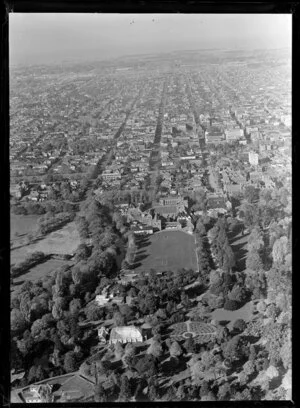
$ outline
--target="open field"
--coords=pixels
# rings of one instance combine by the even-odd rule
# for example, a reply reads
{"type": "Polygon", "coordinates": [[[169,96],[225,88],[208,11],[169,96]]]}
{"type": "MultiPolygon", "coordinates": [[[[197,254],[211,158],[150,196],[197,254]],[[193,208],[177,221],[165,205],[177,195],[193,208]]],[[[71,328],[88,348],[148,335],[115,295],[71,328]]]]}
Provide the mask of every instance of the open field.
{"type": "Polygon", "coordinates": [[[49,234],[43,238],[34,243],[11,250],[11,263],[17,263],[23,261],[27,255],[32,253],[36,251],[41,251],[47,254],[72,254],[76,249],[80,243],[80,238],[76,226],[75,222],[70,222],[62,228],[49,234]]]}
{"type": "Polygon", "coordinates": [[[11,214],[10,219],[10,230],[11,240],[13,240],[20,237],[32,232],[36,231],[38,227],[37,222],[37,221],[40,216],[41,215],[19,215],[11,214]]]}
{"type": "Polygon", "coordinates": [[[26,257],[36,251],[35,246],[35,244],[30,244],[32,245],[24,245],[15,249],[11,249],[10,255],[11,261],[11,265],[16,264],[25,260],[26,257]]]}
{"type": "Polygon", "coordinates": [[[41,251],[47,254],[49,253],[60,254],[72,254],[76,249],[80,243],[80,238],[74,221],[72,221],[59,230],[53,232],[49,234],[43,239],[39,241],[35,244],[36,248],[35,251],[41,251]]]}
{"type": "Polygon", "coordinates": [[[12,286],[17,286],[21,284],[25,281],[30,281],[34,282],[40,279],[42,279],[51,274],[62,265],[68,264],[72,263],[70,261],[55,259],[51,259],[47,261],[36,266],[32,268],[26,273],[25,273],[18,277],[14,278],[14,285],[12,286]]]}
{"type": "Polygon", "coordinates": [[[163,231],[142,239],[138,246],[138,250],[135,259],[135,273],[139,272],[143,270],[147,272],[153,268],[158,272],[161,272],[169,270],[189,269],[198,270],[198,265],[195,250],[195,241],[193,236],[181,231],[163,231]]]}

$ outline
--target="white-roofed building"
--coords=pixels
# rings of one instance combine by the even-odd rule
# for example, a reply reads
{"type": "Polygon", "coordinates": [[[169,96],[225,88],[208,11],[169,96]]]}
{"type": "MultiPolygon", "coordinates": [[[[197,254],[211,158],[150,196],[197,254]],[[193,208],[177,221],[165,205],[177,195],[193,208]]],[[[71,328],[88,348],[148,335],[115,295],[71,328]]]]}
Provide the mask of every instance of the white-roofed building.
{"type": "Polygon", "coordinates": [[[116,344],[117,342],[124,343],[139,342],[143,342],[143,338],[142,333],[140,329],[134,326],[118,326],[120,327],[115,327],[111,329],[109,343],[112,344],[116,344]]]}

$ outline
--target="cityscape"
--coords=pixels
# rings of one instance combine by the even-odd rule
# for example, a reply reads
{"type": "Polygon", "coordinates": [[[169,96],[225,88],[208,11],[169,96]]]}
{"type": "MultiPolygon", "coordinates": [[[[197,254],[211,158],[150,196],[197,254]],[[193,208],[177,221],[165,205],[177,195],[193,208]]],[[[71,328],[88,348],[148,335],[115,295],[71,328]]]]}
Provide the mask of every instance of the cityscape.
{"type": "Polygon", "coordinates": [[[291,141],[291,50],[288,45],[281,48],[241,49],[184,49],[114,56],[108,59],[10,66],[10,153],[11,348],[11,402],[102,402],[291,400],[291,301],[292,192],[291,141]]]}

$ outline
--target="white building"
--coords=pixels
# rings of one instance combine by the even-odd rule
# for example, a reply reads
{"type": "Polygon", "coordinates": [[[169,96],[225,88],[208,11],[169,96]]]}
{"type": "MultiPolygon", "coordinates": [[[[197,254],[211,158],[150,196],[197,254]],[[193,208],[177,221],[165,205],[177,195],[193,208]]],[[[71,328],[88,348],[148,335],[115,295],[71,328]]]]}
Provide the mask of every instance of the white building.
{"type": "Polygon", "coordinates": [[[259,155],[257,153],[253,152],[249,152],[249,154],[248,159],[250,164],[254,166],[257,166],[258,164],[259,159],[259,155]]]}
{"type": "Polygon", "coordinates": [[[100,294],[96,296],[95,301],[98,305],[98,306],[102,306],[109,302],[110,298],[106,295],[108,294],[101,294],[100,296],[100,294]]]}
{"type": "Polygon", "coordinates": [[[258,127],[254,126],[247,126],[246,129],[245,128],[247,134],[250,134],[254,132],[258,132],[259,131],[258,127]]]}
{"type": "Polygon", "coordinates": [[[238,140],[244,137],[244,133],[243,129],[237,128],[233,128],[235,129],[229,129],[225,130],[226,141],[231,141],[238,140]]]}
{"type": "Polygon", "coordinates": [[[143,337],[140,329],[134,326],[123,326],[119,327],[115,327],[111,330],[109,343],[111,344],[115,344],[118,342],[122,343],[137,342],[141,342],[143,341],[143,337]]]}
{"type": "Polygon", "coordinates": [[[290,127],[291,125],[291,115],[285,115],[281,116],[281,122],[285,124],[286,126],[290,127]]]}

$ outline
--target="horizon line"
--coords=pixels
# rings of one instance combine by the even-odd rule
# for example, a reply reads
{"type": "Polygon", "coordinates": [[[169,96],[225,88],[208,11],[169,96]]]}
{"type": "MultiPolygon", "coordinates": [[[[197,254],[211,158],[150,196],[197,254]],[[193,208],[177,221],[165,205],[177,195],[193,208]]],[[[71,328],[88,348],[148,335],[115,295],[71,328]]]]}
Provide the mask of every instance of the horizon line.
{"type": "Polygon", "coordinates": [[[11,68],[32,67],[51,66],[51,67],[60,65],[73,64],[93,64],[107,62],[112,62],[128,58],[135,58],[149,56],[161,56],[179,53],[189,53],[193,52],[195,53],[212,51],[233,52],[245,52],[262,51],[291,50],[291,47],[284,46],[286,47],[270,47],[239,49],[241,48],[220,48],[214,47],[210,48],[188,49],[180,49],[176,50],[159,52],[155,53],[132,53],[124,54],[119,56],[103,58],[104,59],[96,59],[90,60],[88,57],[86,61],[80,59],[71,57],[67,59],[59,61],[35,63],[26,62],[12,63],[9,60],[9,67],[11,68]]]}

